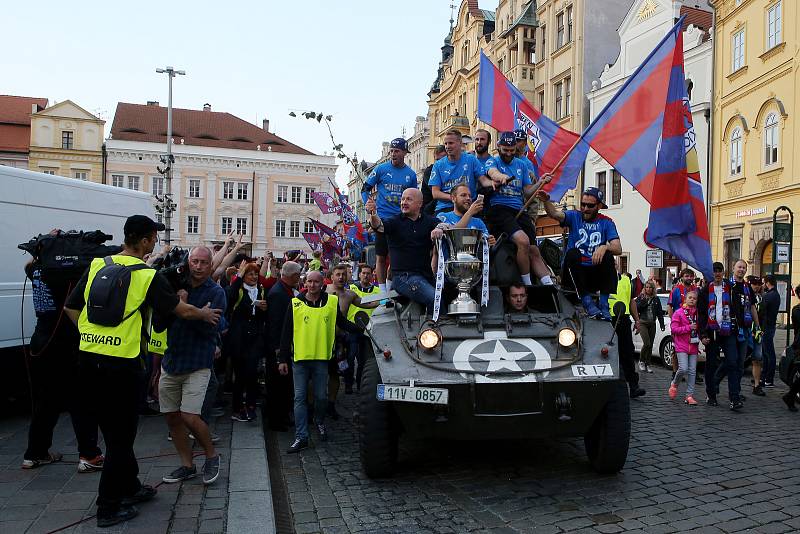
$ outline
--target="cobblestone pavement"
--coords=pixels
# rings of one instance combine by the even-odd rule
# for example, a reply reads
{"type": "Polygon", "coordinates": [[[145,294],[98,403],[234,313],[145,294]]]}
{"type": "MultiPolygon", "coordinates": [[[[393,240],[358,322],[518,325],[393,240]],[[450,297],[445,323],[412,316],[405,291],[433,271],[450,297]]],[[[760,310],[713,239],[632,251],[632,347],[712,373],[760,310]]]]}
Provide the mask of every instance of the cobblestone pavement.
{"type": "MultiPolygon", "coordinates": [[[[416,443],[402,438],[399,471],[392,480],[371,481],[361,472],[353,416],[356,395],[339,397],[340,421],[330,422],[331,440],[320,444],[312,432],[312,447],[298,455],[286,455],[292,433],[271,433],[280,444],[280,461],[296,533],[397,532],[599,532],[603,533],[626,532],[658,533],[675,532],[799,532],[800,524],[800,449],[797,445],[800,416],[788,412],[779,397],[787,390],[782,386],[769,390],[767,399],[748,395],[743,413],[732,413],[723,403],[715,408],[704,405],[689,407],[666,396],[670,372],[660,369],[641,380],[648,396],[632,402],[633,436],[626,466],[618,476],[601,477],[590,470],[581,438],[550,441],[416,443]]],[[[697,397],[706,399],[701,385],[697,397]]],[[[719,400],[726,400],[724,387],[719,400]]]]}

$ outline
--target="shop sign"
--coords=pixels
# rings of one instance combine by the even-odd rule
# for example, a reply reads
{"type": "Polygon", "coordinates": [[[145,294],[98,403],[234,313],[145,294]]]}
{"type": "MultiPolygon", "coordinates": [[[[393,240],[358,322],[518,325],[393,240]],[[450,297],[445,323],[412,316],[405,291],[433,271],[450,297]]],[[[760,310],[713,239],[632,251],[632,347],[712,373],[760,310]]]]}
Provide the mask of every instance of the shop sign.
{"type": "Polygon", "coordinates": [[[740,218],[753,216],[763,214],[767,212],[766,206],[763,207],[753,208],[737,211],[735,215],[736,218],[740,218]]]}
{"type": "Polygon", "coordinates": [[[659,269],[663,268],[663,250],[659,249],[652,249],[646,251],[646,267],[659,269]]]}

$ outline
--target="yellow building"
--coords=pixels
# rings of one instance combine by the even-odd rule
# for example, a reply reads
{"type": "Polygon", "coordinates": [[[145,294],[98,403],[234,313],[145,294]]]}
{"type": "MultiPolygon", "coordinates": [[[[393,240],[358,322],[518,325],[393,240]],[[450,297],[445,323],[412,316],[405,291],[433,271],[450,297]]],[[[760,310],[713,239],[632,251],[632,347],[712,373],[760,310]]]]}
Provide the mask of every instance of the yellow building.
{"type": "Polygon", "coordinates": [[[103,155],[104,121],[69,100],[65,100],[31,115],[31,135],[28,168],[35,171],[100,183],[103,182],[103,155]]]}
{"type": "Polygon", "coordinates": [[[585,96],[591,89],[592,81],[598,78],[607,64],[613,63],[619,54],[619,41],[616,31],[633,0],[604,0],[600,2],[584,0],[500,0],[496,12],[480,9],[477,0],[463,0],[454,24],[442,47],[442,59],[437,76],[429,95],[429,158],[447,130],[456,129],[464,134],[473,135],[478,128],[486,128],[496,137],[496,131],[480,121],[477,116],[479,62],[481,49],[530,102],[563,127],[579,133],[588,123],[588,101],[585,96]]]}
{"type": "MultiPolygon", "coordinates": [[[[730,268],[739,257],[750,261],[752,274],[770,273],[772,258],[772,219],[776,207],[787,206],[800,216],[800,183],[795,155],[798,126],[794,121],[800,98],[800,59],[797,54],[799,16],[797,2],[793,0],[715,0],[710,3],[716,9],[713,122],[713,160],[710,196],[712,254],[730,268]]],[[[800,251],[795,240],[793,254],[793,273],[800,273],[800,251]]],[[[785,264],[780,272],[787,272],[785,264]]]]}

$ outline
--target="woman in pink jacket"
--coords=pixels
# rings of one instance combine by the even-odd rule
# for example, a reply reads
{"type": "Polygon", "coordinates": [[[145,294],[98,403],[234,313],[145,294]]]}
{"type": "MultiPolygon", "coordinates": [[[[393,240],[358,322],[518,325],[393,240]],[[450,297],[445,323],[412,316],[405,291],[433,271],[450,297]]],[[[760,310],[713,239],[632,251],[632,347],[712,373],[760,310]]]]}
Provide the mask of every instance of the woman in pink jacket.
{"type": "Polygon", "coordinates": [[[700,342],[697,327],[697,291],[690,291],[685,296],[683,306],[674,312],[670,323],[672,338],[679,364],[678,369],[668,391],[670,399],[676,399],[678,392],[678,385],[685,375],[687,380],[687,387],[685,403],[692,406],[698,404],[693,397],[696,375],[697,360],[700,342]]]}

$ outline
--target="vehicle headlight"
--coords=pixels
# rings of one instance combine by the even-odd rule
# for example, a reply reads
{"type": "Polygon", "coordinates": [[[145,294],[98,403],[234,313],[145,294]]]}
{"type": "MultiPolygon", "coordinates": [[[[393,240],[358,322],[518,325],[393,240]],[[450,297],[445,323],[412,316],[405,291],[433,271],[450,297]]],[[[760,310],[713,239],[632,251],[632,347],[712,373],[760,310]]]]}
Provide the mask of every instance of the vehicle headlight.
{"type": "Polygon", "coordinates": [[[576,333],[572,329],[568,328],[564,328],[559,331],[558,336],[558,340],[559,344],[563,347],[570,347],[575,343],[576,339],[576,333]]]}
{"type": "Polygon", "coordinates": [[[419,344],[426,350],[432,350],[440,344],[442,340],[442,335],[437,329],[433,328],[426,328],[419,333],[418,340],[419,344]]]}

